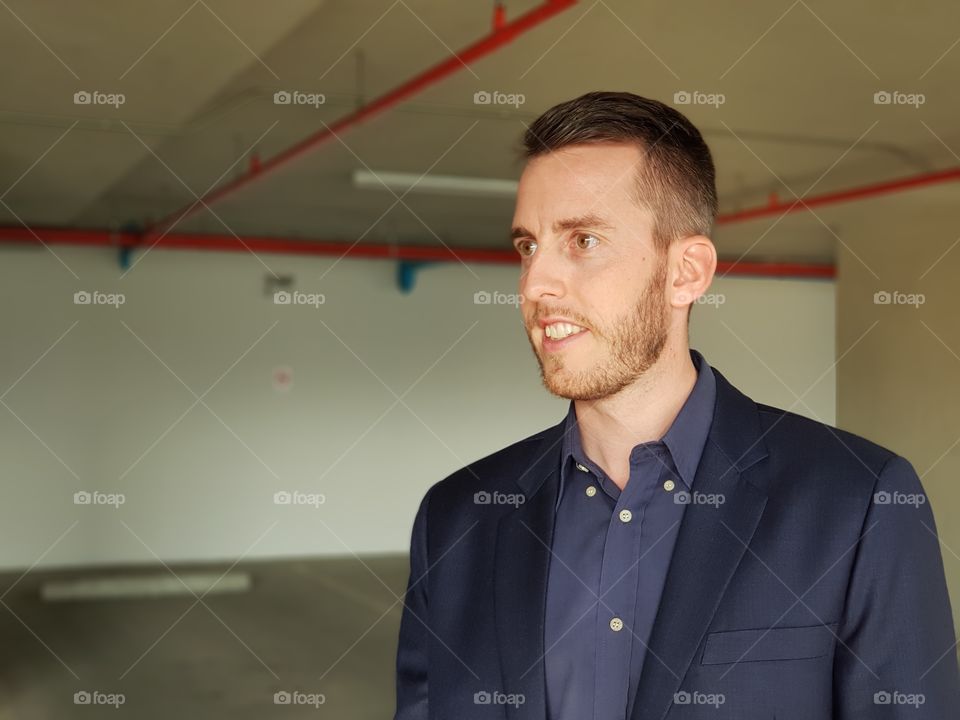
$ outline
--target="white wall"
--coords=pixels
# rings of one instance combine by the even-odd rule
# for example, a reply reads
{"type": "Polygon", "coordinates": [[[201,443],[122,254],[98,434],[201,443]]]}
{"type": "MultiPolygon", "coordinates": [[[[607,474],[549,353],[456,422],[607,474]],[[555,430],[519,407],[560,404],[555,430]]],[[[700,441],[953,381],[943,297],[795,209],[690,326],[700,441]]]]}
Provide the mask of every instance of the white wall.
{"type": "MultiPolygon", "coordinates": [[[[464,464],[560,420],[567,404],[544,391],[516,309],[511,305],[476,305],[477,290],[514,292],[518,270],[502,266],[439,264],[422,270],[412,295],[398,292],[393,262],[344,260],[334,266],[334,259],[242,254],[151,251],[122,279],[113,251],[54,247],[53,252],[32,248],[4,249],[0,258],[3,348],[0,374],[0,472],[1,568],[48,566],[166,561],[406,551],[415,507],[429,485],[464,464]],[[265,265],[278,274],[294,273],[298,290],[325,294],[320,307],[276,305],[264,292],[265,265]],[[123,292],[126,301],[120,308],[73,304],[75,291],[123,292]],[[274,493],[282,489],[325,494],[326,502],[318,507],[275,505],[274,493]],[[125,494],[123,507],[75,505],[74,493],[81,490],[125,494]],[[273,371],[288,365],[294,372],[290,391],[274,388],[273,371]]],[[[724,296],[724,305],[695,308],[690,343],[757,400],[788,406],[797,399],[780,381],[800,395],[834,361],[833,283],[717,279],[711,291],[724,296]]],[[[834,422],[834,375],[830,371],[795,410],[834,422]]]]}
{"type": "Polygon", "coordinates": [[[722,372],[728,380],[759,402],[783,408],[833,425],[836,420],[836,340],[835,285],[833,281],[811,280],[786,280],[762,278],[716,278],[707,294],[723,298],[722,304],[700,304],[695,307],[691,318],[690,345],[702,351],[710,364],[722,372]]]}

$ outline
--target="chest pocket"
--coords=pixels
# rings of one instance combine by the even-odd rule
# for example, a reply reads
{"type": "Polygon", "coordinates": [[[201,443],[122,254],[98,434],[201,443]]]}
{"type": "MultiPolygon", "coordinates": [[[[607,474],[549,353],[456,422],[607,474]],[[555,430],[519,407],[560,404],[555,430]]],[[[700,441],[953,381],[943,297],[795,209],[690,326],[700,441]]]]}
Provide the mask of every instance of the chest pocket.
{"type": "Polygon", "coordinates": [[[836,639],[834,634],[837,624],[831,624],[797,627],[778,627],[716,632],[708,634],[701,660],[701,665],[728,664],[732,663],[805,659],[820,657],[829,654],[836,639]]]}

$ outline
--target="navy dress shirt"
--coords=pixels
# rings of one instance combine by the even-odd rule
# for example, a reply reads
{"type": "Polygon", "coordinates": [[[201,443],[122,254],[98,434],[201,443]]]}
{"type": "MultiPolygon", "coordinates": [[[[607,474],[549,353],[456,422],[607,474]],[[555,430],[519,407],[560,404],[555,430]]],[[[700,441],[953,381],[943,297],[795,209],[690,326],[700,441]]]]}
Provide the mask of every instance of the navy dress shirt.
{"type": "Polygon", "coordinates": [[[545,622],[545,665],[548,717],[552,720],[623,720],[629,716],[644,662],[659,662],[646,651],[683,512],[690,501],[698,501],[692,486],[713,417],[716,393],[714,373],[698,351],[689,350],[698,374],[694,388],[662,440],[637,444],[630,453],[630,475],[623,491],[584,453],[573,400],[569,405],[564,434],[559,492],[548,583],[545,622]]]}

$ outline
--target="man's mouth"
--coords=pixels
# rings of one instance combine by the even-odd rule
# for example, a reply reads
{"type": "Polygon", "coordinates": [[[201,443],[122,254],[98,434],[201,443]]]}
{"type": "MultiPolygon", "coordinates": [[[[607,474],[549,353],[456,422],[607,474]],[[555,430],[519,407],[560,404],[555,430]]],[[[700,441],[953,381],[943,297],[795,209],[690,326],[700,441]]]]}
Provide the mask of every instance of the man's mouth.
{"type": "Polygon", "coordinates": [[[548,324],[544,328],[544,332],[546,337],[552,340],[562,340],[566,338],[584,332],[585,328],[570,323],[562,322],[548,324]]]}

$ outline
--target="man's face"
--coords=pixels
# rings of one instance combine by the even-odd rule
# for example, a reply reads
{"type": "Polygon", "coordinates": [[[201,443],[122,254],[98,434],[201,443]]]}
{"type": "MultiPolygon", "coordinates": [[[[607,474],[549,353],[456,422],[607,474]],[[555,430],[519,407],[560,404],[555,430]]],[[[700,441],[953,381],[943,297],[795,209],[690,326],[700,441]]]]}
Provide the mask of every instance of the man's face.
{"type": "Polygon", "coordinates": [[[544,386],[554,395],[575,400],[596,400],[613,395],[642,376],[658,360],[667,338],[666,258],[656,252],[652,235],[652,216],[635,201],[635,176],[643,154],[634,144],[578,144],[530,160],[521,177],[513,223],[514,244],[521,256],[521,310],[528,338],[539,363],[544,386]],[[583,329],[567,336],[566,322],[583,329]]]}

